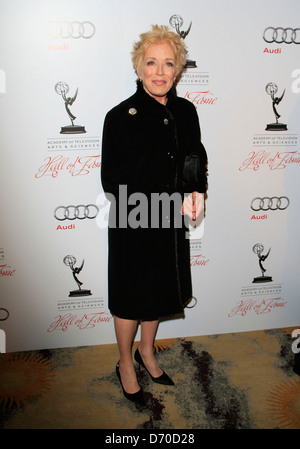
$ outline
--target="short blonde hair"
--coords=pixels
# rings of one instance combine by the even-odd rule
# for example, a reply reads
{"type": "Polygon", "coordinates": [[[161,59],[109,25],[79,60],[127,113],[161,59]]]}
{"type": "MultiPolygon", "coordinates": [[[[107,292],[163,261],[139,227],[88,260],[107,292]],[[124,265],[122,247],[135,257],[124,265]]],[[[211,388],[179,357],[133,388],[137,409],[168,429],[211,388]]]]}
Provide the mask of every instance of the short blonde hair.
{"type": "Polygon", "coordinates": [[[187,51],[184,43],[179,34],[173,32],[169,30],[167,26],[161,25],[163,26],[153,25],[151,31],[140,34],[140,40],[133,45],[133,49],[131,53],[133,66],[137,74],[139,73],[145,53],[151,44],[157,44],[163,42],[169,43],[174,53],[175,59],[175,72],[176,78],[179,78],[184,67],[186,63],[186,59],[187,51]]]}

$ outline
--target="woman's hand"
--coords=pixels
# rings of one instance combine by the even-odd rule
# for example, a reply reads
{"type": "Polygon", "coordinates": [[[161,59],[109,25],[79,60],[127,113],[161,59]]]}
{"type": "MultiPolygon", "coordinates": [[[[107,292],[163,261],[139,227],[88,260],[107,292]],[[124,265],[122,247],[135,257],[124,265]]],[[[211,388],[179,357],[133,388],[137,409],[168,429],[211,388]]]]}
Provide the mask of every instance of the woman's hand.
{"type": "Polygon", "coordinates": [[[195,191],[187,196],[185,198],[182,206],[181,213],[186,215],[194,221],[196,220],[196,219],[200,214],[204,207],[204,194],[195,191]]]}

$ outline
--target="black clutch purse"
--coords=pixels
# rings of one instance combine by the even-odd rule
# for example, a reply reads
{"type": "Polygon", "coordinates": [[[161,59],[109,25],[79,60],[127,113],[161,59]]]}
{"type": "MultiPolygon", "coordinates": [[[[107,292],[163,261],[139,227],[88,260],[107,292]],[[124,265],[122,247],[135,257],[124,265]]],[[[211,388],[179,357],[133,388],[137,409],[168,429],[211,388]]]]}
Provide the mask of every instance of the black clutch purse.
{"type": "Polygon", "coordinates": [[[185,157],[184,165],[183,170],[182,179],[185,183],[190,184],[194,184],[199,182],[200,178],[200,160],[199,155],[195,153],[191,153],[185,157]]]}

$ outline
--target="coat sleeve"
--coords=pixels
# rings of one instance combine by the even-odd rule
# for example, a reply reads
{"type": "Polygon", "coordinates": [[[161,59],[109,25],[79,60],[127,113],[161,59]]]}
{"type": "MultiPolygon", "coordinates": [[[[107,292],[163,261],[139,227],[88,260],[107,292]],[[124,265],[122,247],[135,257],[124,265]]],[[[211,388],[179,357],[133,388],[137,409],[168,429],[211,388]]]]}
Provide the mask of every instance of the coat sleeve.
{"type": "Polygon", "coordinates": [[[118,194],[120,185],[127,185],[129,178],[129,164],[125,141],[124,129],[122,129],[122,122],[117,111],[113,110],[108,112],[105,118],[104,122],[102,138],[101,167],[101,180],[104,192],[107,194],[111,194],[116,197],[118,194]]]}
{"type": "Polygon", "coordinates": [[[183,179],[183,187],[185,193],[189,193],[194,191],[198,191],[200,193],[205,193],[207,189],[207,155],[206,150],[204,146],[201,141],[201,134],[199,120],[197,112],[194,105],[190,104],[190,109],[189,118],[191,127],[190,128],[190,140],[189,144],[186,148],[185,156],[193,154],[197,156],[198,165],[197,176],[197,181],[192,181],[183,179]]]}

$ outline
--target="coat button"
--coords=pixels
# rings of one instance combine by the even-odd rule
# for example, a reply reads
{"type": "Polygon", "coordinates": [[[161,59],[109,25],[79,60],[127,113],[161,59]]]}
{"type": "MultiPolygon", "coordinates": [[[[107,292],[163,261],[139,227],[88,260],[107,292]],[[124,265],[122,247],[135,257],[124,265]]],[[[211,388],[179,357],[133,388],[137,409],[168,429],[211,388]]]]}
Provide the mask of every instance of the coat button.
{"type": "Polygon", "coordinates": [[[164,120],[164,125],[168,125],[169,121],[166,117],[164,120]]]}

